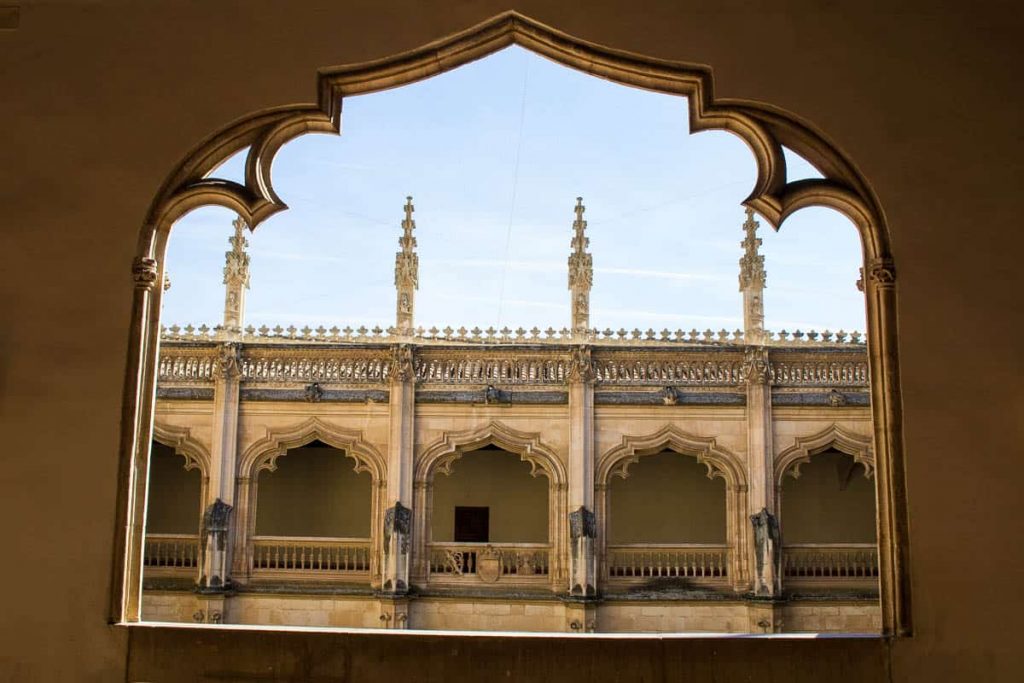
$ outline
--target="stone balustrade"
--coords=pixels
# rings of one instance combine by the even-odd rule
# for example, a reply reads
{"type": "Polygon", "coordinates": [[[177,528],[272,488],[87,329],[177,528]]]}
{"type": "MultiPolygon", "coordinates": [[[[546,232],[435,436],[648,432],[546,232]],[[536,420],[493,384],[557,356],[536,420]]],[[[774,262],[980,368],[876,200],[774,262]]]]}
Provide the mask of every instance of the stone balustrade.
{"type": "Polygon", "coordinates": [[[428,566],[429,579],[489,581],[516,582],[549,581],[551,545],[532,543],[443,543],[435,542],[428,544],[429,561],[428,566]]]}
{"type": "Polygon", "coordinates": [[[198,535],[176,534],[164,534],[148,533],[145,537],[145,542],[143,558],[143,566],[149,569],[174,570],[194,570],[198,567],[199,553],[199,542],[198,535]]]}
{"type": "Polygon", "coordinates": [[[312,537],[254,536],[248,549],[249,565],[254,576],[277,573],[294,574],[309,574],[320,576],[328,574],[351,575],[368,579],[371,563],[371,543],[369,539],[312,537]]]}
{"type": "Polygon", "coordinates": [[[612,583],[631,583],[644,582],[660,578],[689,579],[699,582],[725,582],[728,572],[728,547],[723,544],[694,544],[676,545],[630,544],[608,546],[606,563],[608,580],[612,583]]]}
{"type": "Polygon", "coordinates": [[[829,582],[855,580],[865,580],[869,583],[876,581],[879,573],[877,548],[876,544],[791,544],[783,546],[783,574],[787,582],[793,583],[805,580],[829,582]]]}

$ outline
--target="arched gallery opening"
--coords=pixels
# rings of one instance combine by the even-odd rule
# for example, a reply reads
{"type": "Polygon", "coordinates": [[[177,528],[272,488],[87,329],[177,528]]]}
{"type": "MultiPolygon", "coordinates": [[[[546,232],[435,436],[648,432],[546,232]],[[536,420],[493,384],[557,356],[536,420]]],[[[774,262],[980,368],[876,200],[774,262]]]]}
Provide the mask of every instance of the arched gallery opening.
{"type": "Polygon", "coordinates": [[[641,459],[628,467],[628,477],[613,476],[608,484],[608,533],[607,570],[609,578],[636,579],[721,578],[725,575],[727,550],[727,496],[725,482],[721,477],[708,478],[708,468],[693,457],[670,451],[664,451],[641,459]]]}
{"type": "Polygon", "coordinates": [[[187,468],[189,461],[171,447],[153,440],[151,447],[146,524],[146,543],[144,561],[146,569],[165,568],[195,567],[198,559],[198,537],[200,530],[202,503],[202,473],[198,467],[187,468]]]}

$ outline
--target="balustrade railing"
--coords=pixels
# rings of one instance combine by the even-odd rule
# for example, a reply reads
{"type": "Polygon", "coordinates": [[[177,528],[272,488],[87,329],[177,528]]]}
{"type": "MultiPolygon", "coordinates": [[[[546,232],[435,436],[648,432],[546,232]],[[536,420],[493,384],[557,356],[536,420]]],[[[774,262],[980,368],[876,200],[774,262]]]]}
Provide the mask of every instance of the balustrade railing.
{"type": "Polygon", "coordinates": [[[252,538],[249,550],[250,556],[250,566],[254,574],[270,572],[306,572],[319,575],[328,574],[369,574],[370,566],[371,543],[370,539],[258,536],[252,538]]]}
{"type": "Polygon", "coordinates": [[[177,534],[162,534],[148,533],[145,537],[143,560],[144,567],[151,568],[182,570],[197,569],[199,560],[199,540],[197,535],[177,534]]]}
{"type": "Polygon", "coordinates": [[[783,575],[786,580],[813,580],[832,581],[855,580],[875,580],[879,575],[877,546],[873,544],[794,544],[784,546],[782,551],[783,563],[783,575]]]}
{"type": "Polygon", "coordinates": [[[606,564],[609,580],[645,581],[658,578],[677,578],[707,581],[724,581],[728,574],[728,549],[727,545],[711,544],[662,545],[641,544],[615,545],[607,547],[606,564]]]}
{"type": "Polygon", "coordinates": [[[428,547],[428,568],[430,577],[455,579],[472,578],[487,581],[497,581],[501,579],[521,581],[546,580],[550,574],[550,546],[546,544],[526,543],[506,544],[484,543],[430,543],[428,547]]]}

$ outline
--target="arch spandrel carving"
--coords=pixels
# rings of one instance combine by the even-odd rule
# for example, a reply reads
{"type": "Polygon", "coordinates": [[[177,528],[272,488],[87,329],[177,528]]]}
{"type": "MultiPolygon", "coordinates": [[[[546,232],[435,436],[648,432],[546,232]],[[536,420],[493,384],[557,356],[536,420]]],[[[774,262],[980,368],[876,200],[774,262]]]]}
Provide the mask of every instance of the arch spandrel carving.
{"type": "Polygon", "coordinates": [[[694,457],[707,468],[708,479],[719,477],[723,479],[728,487],[738,490],[746,490],[747,482],[743,463],[738,457],[727,450],[718,446],[715,439],[687,434],[673,425],[667,425],[661,429],[649,435],[625,435],[620,444],[606,452],[598,461],[596,472],[596,485],[607,486],[612,476],[628,479],[630,466],[639,462],[640,458],[667,450],[694,457]]]}
{"type": "Polygon", "coordinates": [[[345,456],[355,461],[354,471],[369,473],[374,482],[384,481],[386,474],[386,461],[383,455],[371,444],[364,441],[360,432],[335,426],[317,417],[313,417],[289,428],[278,430],[268,429],[266,436],[248,447],[239,459],[238,470],[239,479],[253,479],[262,471],[274,471],[277,467],[277,460],[289,450],[301,447],[317,440],[343,451],[345,456]]]}
{"type": "MultiPolygon", "coordinates": [[[[154,259],[161,274],[168,233],[176,220],[199,206],[218,205],[238,213],[252,229],[287,206],[274,190],[270,169],[275,154],[287,141],[308,132],[340,133],[342,98],[405,85],[437,75],[515,44],[576,70],[623,84],[687,97],[691,131],[727,130],[741,137],[751,150],[757,166],[756,182],[744,204],[757,212],[776,229],[795,211],[809,206],[826,206],[841,212],[860,229],[866,264],[886,264],[866,282],[871,398],[878,463],[879,553],[884,633],[911,633],[905,480],[903,463],[894,265],[884,214],[867,180],[841,150],[810,124],[771,105],[715,97],[711,70],[707,67],[647,57],[579,40],[511,10],[466,30],[405,53],[371,62],[320,70],[316,103],[271,108],[237,119],[198,144],[170,174],[154,198],[139,236],[136,259],[154,259]],[[802,156],[820,171],[824,178],[787,182],[783,145],[802,156]],[[223,162],[248,145],[244,184],[207,176],[223,162]]],[[[139,488],[128,490],[136,455],[149,439],[153,396],[161,291],[156,288],[134,292],[119,476],[124,488],[118,502],[118,529],[132,529],[144,511],[139,488]]],[[[138,608],[133,589],[142,576],[128,563],[115,562],[112,618],[136,621],[138,608]]],[[[118,555],[133,558],[138,554],[139,538],[118,535],[118,555]]]]}
{"type": "Polygon", "coordinates": [[[189,470],[198,469],[202,477],[209,476],[210,465],[211,461],[208,449],[201,443],[192,437],[190,428],[158,423],[153,424],[153,440],[173,449],[177,454],[182,456],[186,461],[184,469],[189,470]]]}
{"type": "Polygon", "coordinates": [[[493,421],[477,429],[458,432],[446,432],[436,441],[423,449],[416,460],[414,481],[420,486],[428,485],[439,472],[450,476],[454,462],[461,458],[465,453],[491,446],[519,455],[521,460],[530,464],[532,477],[542,474],[548,477],[553,486],[563,488],[567,485],[567,475],[564,464],[555,452],[541,442],[539,434],[514,430],[497,421],[493,421]]]}
{"type": "Polygon", "coordinates": [[[876,468],[871,436],[856,434],[834,424],[815,434],[796,438],[793,444],[779,453],[775,460],[774,474],[776,486],[781,487],[785,476],[799,478],[801,466],[810,461],[811,457],[829,449],[834,449],[853,457],[854,462],[864,467],[866,477],[872,477],[876,468]]]}

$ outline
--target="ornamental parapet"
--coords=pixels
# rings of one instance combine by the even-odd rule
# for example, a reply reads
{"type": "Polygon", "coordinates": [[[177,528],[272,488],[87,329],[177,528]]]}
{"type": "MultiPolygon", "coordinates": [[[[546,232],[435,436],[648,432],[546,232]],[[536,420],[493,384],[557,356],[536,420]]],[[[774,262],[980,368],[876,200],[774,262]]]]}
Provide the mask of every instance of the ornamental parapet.
{"type": "MultiPolygon", "coordinates": [[[[316,327],[248,326],[239,334],[229,333],[219,326],[172,325],[161,327],[161,340],[179,342],[238,340],[246,343],[287,344],[297,343],[336,344],[412,343],[419,346],[454,345],[590,344],[597,346],[662,346],[666,345],[734,346],[745,344],[744,332],[740,330],[672,330],[608,329],[600,330],[596,328],[574,331],[567,328],[527,329],[460,327],[400,329],[395,327],[316,327]]],[[[804,347],[835,347],[864,348],[863,334],[857,331],[798,331],[765,331],[763,343],[769,346],[804,347]]]]}
{"type": "MultiPolygon", "coordinates": [[[[240,341],[240,379],[244,386],[272,389],[299,389],[315,384],[317,389],[386,389],[394,369],[393,349],[398,337],[381,337],[373,341],[309,341],[304,338],[251,339],[240,341]]],[[[607,391],[635,388],[670,392],[688,388],[741,388],[749,377],[744,364],[750,348],[737,341],[696,342],[652,339],[636,343],[598,340],[589,344],[595,387],[607,391]]],[[[412,378],[420,389],[500,387],[508,390],[566,386],[569,382],[577,341],[501,343],[425,343],[406,337],[405,342],[412,351],[412,378]]],[[[834,388],[862,389],[868,386],[867,354],[864,345],[834,341],[828,342],[760,346],[767,358],[765,380],[774,387],[812,390],[834,388]]],[[[188,341],[168,335],[162,342],[157,385],[164,389],[212,385],[216,380],[218,349],[224,342],[209,332],[204,340],[193,333],[188,341]]]]}

